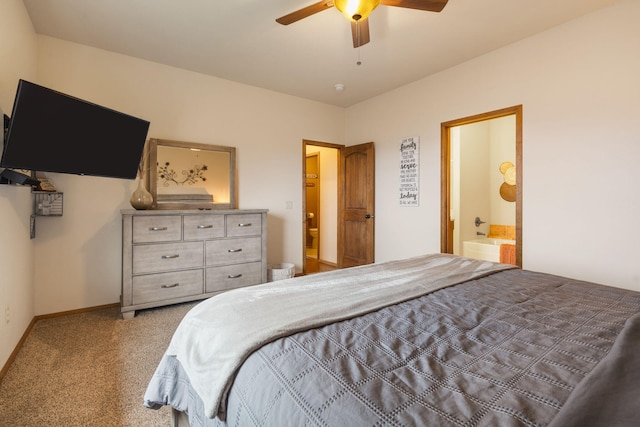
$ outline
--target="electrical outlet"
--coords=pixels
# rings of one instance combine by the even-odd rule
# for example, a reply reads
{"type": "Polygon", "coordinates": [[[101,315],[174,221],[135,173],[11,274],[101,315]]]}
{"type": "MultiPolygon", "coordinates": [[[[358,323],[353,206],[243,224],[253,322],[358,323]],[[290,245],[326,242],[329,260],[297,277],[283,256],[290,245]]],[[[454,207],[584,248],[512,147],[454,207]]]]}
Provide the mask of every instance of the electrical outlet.
{"type": "Polygon", "coordinates": [[[293,207],[293,201],[286,201],[286,209],[292,209],[293,207]]]}

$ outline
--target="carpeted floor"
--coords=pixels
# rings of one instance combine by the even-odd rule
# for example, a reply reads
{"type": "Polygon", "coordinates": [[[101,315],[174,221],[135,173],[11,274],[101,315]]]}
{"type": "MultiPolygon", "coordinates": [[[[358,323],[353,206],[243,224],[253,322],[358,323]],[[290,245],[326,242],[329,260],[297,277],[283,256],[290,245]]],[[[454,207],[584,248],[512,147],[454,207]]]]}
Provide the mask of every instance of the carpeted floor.
{"type": "Polygon", "coordinates": [[[14,427],[25,426],[137,426],[170,426],[170,409],[165,407],[159,410],[146,409],[142,404],[146,386],[181,319],[197,302],[139,311],[134,318],[126,321],[122,319],[118,308],[41,320],[36,323],[0,385],[0,426],[14,427]]]}

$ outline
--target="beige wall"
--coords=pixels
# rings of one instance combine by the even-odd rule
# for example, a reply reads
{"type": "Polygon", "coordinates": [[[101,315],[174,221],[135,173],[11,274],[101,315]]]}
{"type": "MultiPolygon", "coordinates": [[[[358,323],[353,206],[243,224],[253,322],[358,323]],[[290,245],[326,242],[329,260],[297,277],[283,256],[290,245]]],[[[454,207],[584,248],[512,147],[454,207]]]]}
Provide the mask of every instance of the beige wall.
{"type": "MultiPolygon", "coordinates": [[[[346,110],[33,34],[21,0],[5,0],[0,5],[0,104],[9,110],[19,76],[151,121],[149,136],[238,147],[239,208],[269,208],[269,262],[295,262],[299,271],[302,259],[301,164],[301,140],[306,139],[350,145],[374,140],[376,147],[376,261],[383,261],[440,250],[440,122],[519,104],[524,105],[524,267],[640,290],[640,271],[636,260],[640,229],[636,220],[640,209],[640,178],[637,118],[640,114],[638,91],[640,28],[640,2],[628,0],[373,99],[346,110]],[[396,147],[401,138],[420,135],[420,207],[400,208],[397,203],[398,168],[396,147]]],[[[23,189],[0,188],[0,212],[3,243],[0,254],[2,304],[11,307],[12,323],[0,322],[0,363],[5,361],[34,314],[43,314],[117,302],[120,294],[120,209],[129,208],[128,199],[135,186],[133,181],[51,174],[52,181],[65,193],[63,218],[38,218],[36,240],[28,240],[28,196],[23,189]]]]}
{"type": "MultiPolygon", "coordinates": [[[[0,185],[0,367],[3,366],[28,326],[34,315],[34,242],[29,237],[29,225],[31,209],[31,198],[30,189],[26,187],[0,185]],[[6,317],[8,313],[9,319],[8,324],[6,317]]],[[[18,78],[36,78],[36,37],[23,4],[21,0],[3,0],[0,4],[0,68],[0,109],[10,117],[18,78]]]]}
{"type": "MultiPolygon", "coordinates": [[[[300,271],[302,263],[301,207],[302,187],[301,143],[304,138],[342,143],[343,109],[104,51],[48,37],[39,37],[38,83],[150,121],[149,137],[237,147],[239,208],[268,208],[268,263],[294,262],[300,271]],[[293,209],[286,209],[286,201],[293,201],[293,209]]],[[[134,188],[134,181],[50,174],[59,189],[65,192],[65,215],[61,218],[46,218],[46,223],[40,227],[36,252],[40,261],[36,267],[36,313],[46,313],[119,301],[120,290],[121,246],[119,209],[130,208],[128,200],[134,188]]]]}
{"type": "Polygon", "coordinates": [[[553,273],[639,290],[640,280],[637,243],[640,239],[640,226],[637,220],[640,209],[640,141],[637,123],[640,116],[640,56],[637,51],[640,44],[640,1],[626,0],[604,9],[352,107],[346,111],[347,145],[372,140],[376,142],[376,260],[381,261],[440,250],[440,123],[519,104],[523,104],[523,195],[523,262],[525,268],[553,273]],[[399,207],[395,199],[398,177],[396,149],[399,139],[420,135],[421,202],[418,208],[399,207]]]}

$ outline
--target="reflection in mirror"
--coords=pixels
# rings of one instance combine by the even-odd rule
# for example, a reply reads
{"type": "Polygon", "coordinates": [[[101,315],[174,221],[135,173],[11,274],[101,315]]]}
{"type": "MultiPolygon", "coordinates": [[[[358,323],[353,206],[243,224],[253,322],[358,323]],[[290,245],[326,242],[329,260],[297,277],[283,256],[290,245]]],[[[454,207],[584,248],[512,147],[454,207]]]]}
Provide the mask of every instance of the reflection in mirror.
{"type": "Polygon", "coordinates": [[[154,209],[236,209],[235,160],[235,147],[229,147],[169,140],[151,139],[149,146],[149,191],[154,196],[154,209]]]}

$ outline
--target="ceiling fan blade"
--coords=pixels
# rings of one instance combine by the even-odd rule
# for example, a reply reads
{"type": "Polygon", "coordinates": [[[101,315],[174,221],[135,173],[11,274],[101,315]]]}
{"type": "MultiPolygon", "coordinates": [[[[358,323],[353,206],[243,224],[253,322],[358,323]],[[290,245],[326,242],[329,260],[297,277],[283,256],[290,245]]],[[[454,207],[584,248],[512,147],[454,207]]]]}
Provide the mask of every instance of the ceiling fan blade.
{"type": "Polygon", "coordinates": [[[314,14],[318,13],[334,6],[333,0],[324,0],[291,13],[276,19],[276,23],[277,22],[283,25],[288,25],[310,16],[314,14]]]}
{"type": "Polygon", "coordinates": [[[435,12],[440,12],[447,4],[448,0],[381,0],[380,4],[388,6],[392,6],[435,12]]]}
{"type": "Polygon", "coordinates": [[[370,42],[370,36],[368,19],[366,18],[360,20],[356,22],[351,21],[351,26],[353,42],[353,47],[357,48],[361,46],[370,42]]]}

